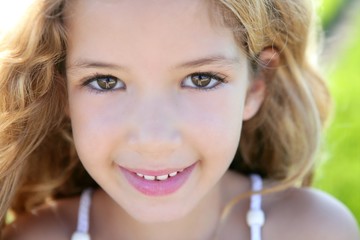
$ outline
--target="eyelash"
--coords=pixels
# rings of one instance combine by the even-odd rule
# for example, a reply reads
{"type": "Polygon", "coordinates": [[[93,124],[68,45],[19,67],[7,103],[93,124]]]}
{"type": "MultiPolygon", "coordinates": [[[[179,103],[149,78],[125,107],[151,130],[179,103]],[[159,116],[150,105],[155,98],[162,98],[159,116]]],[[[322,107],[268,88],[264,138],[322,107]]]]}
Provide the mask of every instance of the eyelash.
{"type": "Polygon", "coordinates": [[[182,82],[181,86],[187,88],[192,89],[198,91],[208,91],[213,90],[225,83],[227,83],[226,78],[226,76],[222,74],[214,72],[196,72],[187,76],[182,82]],[[204,76],[212,80],[216,80],[217,82],[214,86],[210,87],[187,87],[183,85],[183,83],[186,79],[191,78],[196,76],[204,76]]]}
{"type": "Polygon", "coordinates": [[[99,94],[110,92],[112,92],[122,90],[126,90],[126,86],[123,88],[117,88],[105,89],[99,90],[101,89],[96,89],[95,87],[91,86],[91,83],[96,81],[100,79],[104,79],[106,78],[113,79],[117,81],[117,83],[122,82],[120,79],[112,75],[102,74],[96,73],[90,77],[87,77],[85,81],[82,84],[82,86],[86,87],[92,92],[99,94]]]}
{"type": "MultiPolygon", "coordinates": [[[[181,86],[185,88],[194,90],[199,91],[208,91],[216,89],[216,88],[225,83],[227,83],[226,78],[227,77],[222,74],[221,74],[214,72],[195,72],[185,77],[183,81],[181,82],[181,86]],[[214,86],[210,87],[192,87],[184,86],[184,80],[185,82],[188,78],[192,78],[196,76],[200,76],[209,78],[211,81],[216,80],[217,82],[214,86]]],[[[110,75],[96,73],[92,76],[86,78],[82,84],[82,86],[86,87],[91,91],[98,94],[117,91],[120,90],[126,90],[126,85],[118,78],[114,76],[110,75]],[[96,81],[100,79],[106,79],[104,78],[113,79],[118,83],[121,82],[125,85],[124,86],[123,88],[117,88],[103,89],[101,90],[91,86],[91,83],[96,81]]]]}

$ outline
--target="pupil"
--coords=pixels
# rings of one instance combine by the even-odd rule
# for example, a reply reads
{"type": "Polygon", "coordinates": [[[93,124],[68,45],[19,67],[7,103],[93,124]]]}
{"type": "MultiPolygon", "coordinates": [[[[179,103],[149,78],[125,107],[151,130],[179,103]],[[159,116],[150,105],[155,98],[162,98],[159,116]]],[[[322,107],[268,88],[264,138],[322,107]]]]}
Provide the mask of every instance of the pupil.
{"type": "Polygon", "coordinates": [[[206,76],[198,75],[200,76],[194,76],[192,77],[192,81],[195,85],[200,87],[204,87],[208,85],[210,83],[211,79],[210,77],[206,76]]]}
{"type": "Polygon", "coordinates": [[[104,89],[109,89],[113,88],[116,84],[116,81],[113,79],[106,77],[108,78],[101,78],[97,80],[99,86],[104,89]]]}

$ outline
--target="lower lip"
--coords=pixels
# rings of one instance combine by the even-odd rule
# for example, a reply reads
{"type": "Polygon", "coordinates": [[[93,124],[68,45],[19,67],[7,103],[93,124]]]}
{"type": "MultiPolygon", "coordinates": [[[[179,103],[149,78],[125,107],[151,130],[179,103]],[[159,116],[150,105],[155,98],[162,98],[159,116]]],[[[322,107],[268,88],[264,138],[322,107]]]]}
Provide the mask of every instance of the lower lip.
{"type": "Polygon", "coordinates": [[[133,172],[121,167],[120,168],[128,182],[137,190],[142,193],[149,196],[162,196],[171,194],[177,191],[186,181],[190,176],[196,164],[193,164],[177,174],[176,176],[170,177],[166,180],[162,181],[150,181],[138,176],[133,172]]]}

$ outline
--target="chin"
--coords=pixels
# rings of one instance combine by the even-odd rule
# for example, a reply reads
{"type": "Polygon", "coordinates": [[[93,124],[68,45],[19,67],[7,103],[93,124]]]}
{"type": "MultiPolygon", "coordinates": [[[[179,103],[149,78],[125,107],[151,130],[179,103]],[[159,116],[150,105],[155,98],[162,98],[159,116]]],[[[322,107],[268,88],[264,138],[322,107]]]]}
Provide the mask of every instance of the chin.
{"type": "Polygon", "coordinates": [[[132,218],[139,222],[146,223],[158,223],[171,222],[179,220],[183,218],[188,215],[191,211],[191,208],[185,208],[184,206],[180,206],[180,208],[178,205],[172,206],[164,206],[160,205],[158,206],[151,207],[144,209],[132,209],[126,212],[132,217],[132,218]]]}

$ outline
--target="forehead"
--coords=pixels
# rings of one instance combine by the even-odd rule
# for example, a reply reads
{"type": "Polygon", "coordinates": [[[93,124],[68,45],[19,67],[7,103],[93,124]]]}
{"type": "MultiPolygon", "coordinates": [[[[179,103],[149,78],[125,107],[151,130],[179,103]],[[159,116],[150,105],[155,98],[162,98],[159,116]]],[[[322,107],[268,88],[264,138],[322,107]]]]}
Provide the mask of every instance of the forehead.
{"type": "Polygon", "coordinates": [[[216,8],[212,7],[212,0],[133,0],[74,0],[70,1],[67,1],[66,8],[68,23],[74,18],[78,20],[88,15],[92,16],[97,21],[104,13],[108,22],[119,19],[120,17],[129,24],[136,24],[141,22],[147,25],[154,24],[161,24],[162,26],[166,23],[170,24],[180,20],[189,19],[183,23],[187,23],[193,21],[192,17],[194,17],[201,21],[201,20],[206,22],[210,19],[215,17],[210,12],[216,8]]]}
{"type": "Polygon", "coordinates": [[[67,7],[65,20],[69,33],[69,46],[70,58],[74,56],[105,58],[110,61],[115,61],[115,59],[138,60],[142,59],[146,56],[150,56],[153,60],[147,59],[154,62],[154,56],[160,61],[165,60],[170,63],[175,58],[190,59],[206,53],[216,55],[227,55],[232,58],[239,52],[231,31],[211,19],[218,16],[207,0],[79,0],[74,0],[67,7]]]}

